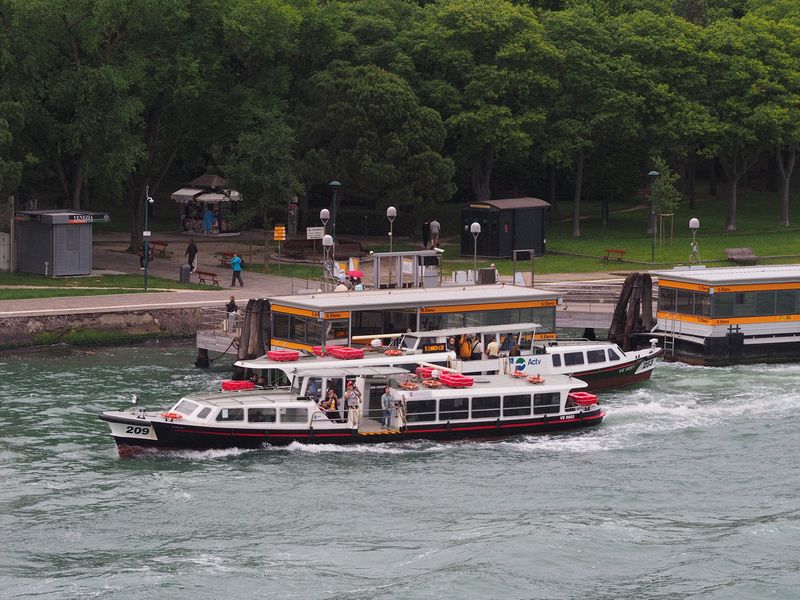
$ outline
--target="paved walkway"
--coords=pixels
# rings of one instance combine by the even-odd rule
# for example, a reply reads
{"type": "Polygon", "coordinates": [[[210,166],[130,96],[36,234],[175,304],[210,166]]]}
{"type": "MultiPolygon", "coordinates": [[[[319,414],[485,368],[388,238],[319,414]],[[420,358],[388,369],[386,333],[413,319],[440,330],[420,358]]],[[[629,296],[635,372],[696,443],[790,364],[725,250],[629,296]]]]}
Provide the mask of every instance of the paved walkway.
{"type": "MultiPolygon", "coordinates": [[[[239,251],[247,263],[263,262],[263,232],[248,232],[249,237],[210,239],[199,236],[194,238],[199,250],[198,269],[217,273],[222,288],[210,287],[206,290],[183,290],[177,291],[66,297],[0,301],[0,317],[34,316],[102,312],[114,312],[184,307],[220,306],[228,301],[231,295],[235,296],[239,305],[243,307],[247,299],[269,297],[295,293],[301,289],[316,289],[315,281],[249,272],[246,268],[242,276],[246,287],[229,288],[231,276],[229,267],[220,265],[213,252],[239,251]]],[[[93,269],[98,272],[141,274],[137,255],[126,252],[129,236],[121,233],[105,233],[96,230],[94,234],[93,269]]],[[[149,265],[148,274],[177,281],[189,238],[179,234],[159,234],[153,238],[169,243],[166,257],[156,257],[149,265]]],[[[603,281],[620,278],[620,274],[604,273],[584,274],[535,275],[537,284],[573,281],[603,281]]]]}

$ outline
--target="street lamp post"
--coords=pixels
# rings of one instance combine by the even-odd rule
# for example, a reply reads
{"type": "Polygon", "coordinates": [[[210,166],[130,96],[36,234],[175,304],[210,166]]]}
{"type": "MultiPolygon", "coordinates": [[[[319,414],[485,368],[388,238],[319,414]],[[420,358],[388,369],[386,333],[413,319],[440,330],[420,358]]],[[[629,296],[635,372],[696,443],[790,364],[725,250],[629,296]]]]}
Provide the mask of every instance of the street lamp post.
{"type": "MultiPolygon", "coordinates": [[[[393,222],[397,215],[397,209],[393,206],[389,206],[386,211],[386,216],[390,223],[389,239],[390,243],[390,255],[393,250],[393,222]]],[[[390,257],[389,270],[389,284],[393,283],[392,282],[392,264],[394,260],[394,257],[390,257]]]]}
{"type": "Polygon", "coordinates": [[[148,227],[148,221],[149,205],[154,203],[154,199],[149,195],[149,184],[146,188],[146,200],[144,208],[144,227],[143,234],[144,284],[144,290],[147,291],[147,285],[149,262],[149,240],[151,233],[148,227]]]}
{"type": "Polygon", "coordinates": [[[689,227],[692,232],[692,236],[690,262],[699,262],[699,255],[698,246],[696,240],[696,233],[700,226],[699,219],[695,218],[691,218],[689,222],[689,227]]]}
{"type": "Polygon", "coordinates": [[[336,228],[336,215],[337,207],[336,202],[337,190],[342,184],[335,180],[328,183],[332,191],[332,226],[331,233],[333,246],[332,249],[332,257],[335,261],[336,228]]]}
{"type": "Polygon", "coordinates": [[[655,261],[656,224],[656,222],[654,188],[655,180],[661,174],[654,170],[648,173],[651,179],[650,200],[651,209],[650,220],[650,226],[652,231],[651,250],[651,262],[655,261]]]}
{"type": "Polygon", "coordinates": [[[473,222],[470,227],[470,232],[472,233],[474,240],[474,279],[477,283],[477,239],[481,232],[481,225],[477,222],[473,222]]]}
{"type": "Polygon", "coordinates": [[[329,256],[331,249],[334,245],[332,235],[325,234],[322,239],[323,253],[324,251],[322,279],[325,279],[326,274],[329,275],[332,273],[332,267],[329,256]]]}

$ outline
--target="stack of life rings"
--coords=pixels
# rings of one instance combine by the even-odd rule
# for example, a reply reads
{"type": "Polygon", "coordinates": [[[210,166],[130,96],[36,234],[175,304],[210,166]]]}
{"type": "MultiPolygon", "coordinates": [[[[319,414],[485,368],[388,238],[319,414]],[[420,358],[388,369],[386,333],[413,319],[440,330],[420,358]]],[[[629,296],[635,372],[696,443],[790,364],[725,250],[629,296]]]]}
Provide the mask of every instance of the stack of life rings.
{"type": "Polygon", "coordinates": [[[516,370],[512,372],[512,376],[516,378],[521,378],[526,377],[526,374],[521,370],[516,370]]]}
{"type": "Polygon", "coordinates": [[[400,382],[400,387],[406,390],[415,390],[419,389],[419,385],[416,383],[412,381],[405,381],[401,383],[400,382]]]}
{"type": "Polygon", "coordinates": [[[534,376],[528,376],[527,379],[528,383],[535,384],[539,384],[544,383],[545,379],[539,375],[538,374],[534,376]]]}

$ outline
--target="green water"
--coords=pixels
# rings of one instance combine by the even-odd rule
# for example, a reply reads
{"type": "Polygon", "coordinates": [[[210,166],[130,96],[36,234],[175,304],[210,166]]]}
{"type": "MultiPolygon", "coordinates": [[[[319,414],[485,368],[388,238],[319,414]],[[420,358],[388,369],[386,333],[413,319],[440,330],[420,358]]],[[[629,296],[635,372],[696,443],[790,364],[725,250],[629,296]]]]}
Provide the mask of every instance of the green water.
{"type": "Polygon", "coordinates": [[[0,504],[0,598],[204,599],[221,598],[484,598],[555,599],[798,598],[800,558],[800,468],[797,464],[797,394],[800,366],[755,366],[721,369],[660,365],[649,384],[602,395],[609,416],[600,428],[564,434],[513,438],[502,442],[268,449],[253,451],[170,452],[120,459],[98,412],[125,406],[134,391],[146,406],[163,408],[184,392],[215,388],[228,372],[224,365],[205,372],[193,369],[193,349],[179,346],[141,346],[89,352],[62,349],[0,358],[0,504]]]}

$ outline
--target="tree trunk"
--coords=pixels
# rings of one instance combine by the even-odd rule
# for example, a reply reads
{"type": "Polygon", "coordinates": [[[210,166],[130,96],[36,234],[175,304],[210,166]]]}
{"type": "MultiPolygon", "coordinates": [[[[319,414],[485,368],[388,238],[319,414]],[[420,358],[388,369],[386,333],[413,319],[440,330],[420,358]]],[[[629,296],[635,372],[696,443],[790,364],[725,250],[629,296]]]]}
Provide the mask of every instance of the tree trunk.
{"type": "Polygon", "coordinates": [[[556,186],[556,168],[554,164],[550,164],[548,168],[549,182],[549,200],[552,210],[552,214],[559,216],[556,186]]]}
{"type": "Polygon", "coordinates": [[[710,162],[709,169],[709,193],[712,197],[717,195],[718,182],[717,174],[717,162],[716,158],[712,158],[710,162]]]}
{"type": "Polygon", "coordinates": [[[491,191],[490,187],[491,175],[493,164],[493,147],[487,146],[478,154],[473,158],[472,181],[473,192],[477,201],[486,201],[491,199],[491,191]]]}
{"type": "Polygon", "coordinates": [[[581,237],[580,224],[581,192],[582,188],[583,164],[584,161],[583,150],[579,150],[575,158],[575,186],[573,204],[573,212],[572,233],[573,237],[581,237]]]}
{"type": "Polygon", "coordinates": [[[74,174],[73,187],[71,202],[71,208],[74,210],[81,210],[81,195],[84,176],[87,164],[87,150],[84,148],[81,152],[74,174]]]}
{"type": "Polygon", "coordinates": [[[730,187],[729,192],[729,198],[726,216],[726,231],[731,232],[736,231],[736,221],[737,199],[738,185],[741,178],[748,172],[750,168],[756,161],[758,154],[754,152],[749,158],[743,150],[740,156],[736,151],[730,159],[726,157],[719,157],[719,161],[722,165],[726,173],[730,187]]]}
{"type": "Polygon", "coordinates": [[[780,227],[790,227],[789,214],[789,195],[791,178],[796,159],[796,149],[794,146],[788,149],[782,148],[778,148],[776,155],[778,169],[782,180],[781,191],[780,227]]]}

